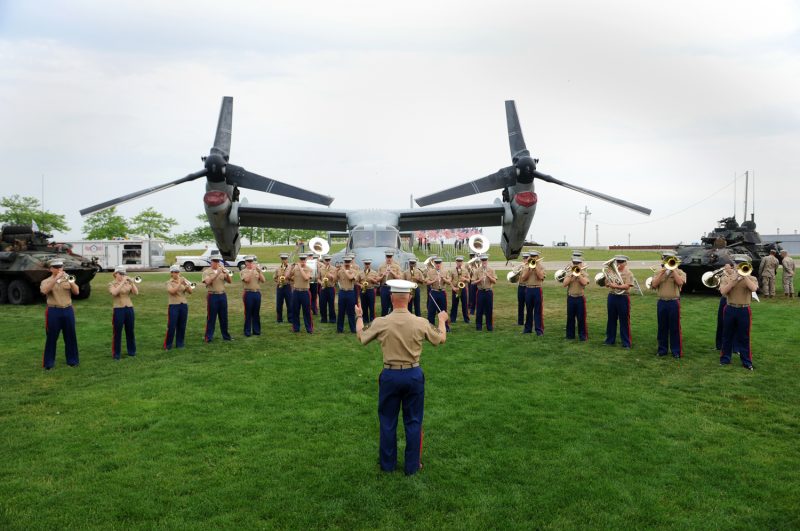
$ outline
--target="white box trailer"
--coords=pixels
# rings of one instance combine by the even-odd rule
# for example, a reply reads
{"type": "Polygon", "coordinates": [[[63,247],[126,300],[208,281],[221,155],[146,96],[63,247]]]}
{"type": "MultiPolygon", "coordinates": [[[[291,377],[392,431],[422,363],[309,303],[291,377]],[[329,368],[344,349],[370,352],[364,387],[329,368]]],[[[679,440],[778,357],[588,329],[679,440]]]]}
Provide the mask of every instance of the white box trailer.
{"type": "Polygon", "coordinates": [[[140,270],[161,268],[167,266],[164,241],[157,239],[128,239],[126,240],[92,240],[65,242],[72,246],[72,251],[89,259],[95,258],[103,270],[112,270],[119,265],[124,265],[129,270],[140,270]]]}

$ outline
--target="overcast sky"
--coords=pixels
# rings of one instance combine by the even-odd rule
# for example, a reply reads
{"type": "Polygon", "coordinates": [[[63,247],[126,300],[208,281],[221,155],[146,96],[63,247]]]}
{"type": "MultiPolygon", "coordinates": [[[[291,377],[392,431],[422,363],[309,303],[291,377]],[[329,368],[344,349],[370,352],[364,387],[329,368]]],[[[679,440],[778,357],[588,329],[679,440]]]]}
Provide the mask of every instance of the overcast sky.
{"type": "MultiPolygon", "coordinates": [[[[571,183],[653,208],[650,218],[548,183],[536,182],[539,203],[530,236],[546,244],[566,238],[571,244],[581,244],[584,224],[578,212],[589,207],[587,244],[594,244],[597,224],[600,244],[691,242],[734,211],[742,221],[745,171],[755,172],[755,218],[761,233],[793,233],[800,228],[797,204],[800,193],[800,4],[788,1],[491,1],[311,1],[251,2],[75,0],[65,2],[0,0],[0,158],[3,162],[1,195],[43,196],[45,209],[65,214],[72,230],[60,239],[81,237],[80,208],[198,171],[211,145],[222,95],[234,96],[231,161],[252,171],[336,197],[332,208],[407,208],[410,194],[420,196],[484,176],[510,164],[503,101],[515,98],[528,148],[540,161],[539,170],[571,183]]],[[[118,209],[127,218],[150,206],[179,220],[181,230],[193,229],[202,210],[203,179],[125,204],[118,209]]],[[[252,204],[291,205],[299,202],[259,192],[242,191],[252,204]]],[[[490,192],[445,204],[488,204],[500,193],[490,192]]]]}

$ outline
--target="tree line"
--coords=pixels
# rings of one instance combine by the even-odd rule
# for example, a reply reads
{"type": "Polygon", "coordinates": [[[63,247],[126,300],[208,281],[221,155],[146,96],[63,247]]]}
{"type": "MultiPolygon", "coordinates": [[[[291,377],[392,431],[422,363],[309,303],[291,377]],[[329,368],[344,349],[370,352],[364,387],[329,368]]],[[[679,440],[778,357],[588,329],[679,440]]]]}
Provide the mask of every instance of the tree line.
{"type": "MultiPolygon", "coordinates": [[[[175,244],[185,245],[213,241],[214,237],[204,213],[195,217],[202,223],[190,231],[179,233],[173,233],[177,223],[175,219],[162,214],[151,207],[128,219],[117,213],[116,206],[88,216],[82,227],[83,237],[88,240],[97,240],[125,238],[132,234],[162,239],[175,244]]],[[[64,215],[53,213],[42,209],[40,202],[36,197],[14,195],[0,198],[0,224],[16,224],[27,225],[35,222],[40,231],[47,233],[70,231],[64,215]]],[[[319,231],[246,227],[240,227],[240,234],[251,243],[294,243],[299,239],[306,241],[315,236],[323,236],[319,231]]]]}

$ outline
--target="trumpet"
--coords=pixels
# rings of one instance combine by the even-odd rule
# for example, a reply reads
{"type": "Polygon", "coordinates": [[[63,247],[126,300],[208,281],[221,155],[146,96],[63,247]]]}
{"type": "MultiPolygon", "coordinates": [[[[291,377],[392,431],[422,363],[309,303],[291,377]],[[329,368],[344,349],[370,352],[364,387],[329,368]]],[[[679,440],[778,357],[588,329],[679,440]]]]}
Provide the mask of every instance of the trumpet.
{"type": "Polygon", "coordinates": [[[183,284],[192,289],[196,288],[196,284],[197,283],[188,281],[188,279],[182,278],[181,279],[183,283],[183,284]]]}
{"type": "Polygon", "coordinates": [[[751,276],[753,269],[753,265],[749,262],[743,262],[738,264],[737,263],[735,270],[737,274],[743,277],[751,276]]]}
{"type": "Polygon", "coordinates": [[[673,271],[679,267],[681,261],[678,257],[674,256],[670,256],[665,260],[662,263],[665,269],[670,270],[668,271],[673,271]]]}
{"type": "Polygon", "coordinates": [[[232,276],[232,273],[230,269],[224,268],[223,271],[226,275],[231,276],[232,276]]]}
{"type": "Polygon", "coordinates": [[[56,283],[59,284],[63,282],[64,281],[66,281],[70,283],[75,283],[77,278],[73,275],[67,275],[66,277],[62,277],[57,280],[56,283]]]}

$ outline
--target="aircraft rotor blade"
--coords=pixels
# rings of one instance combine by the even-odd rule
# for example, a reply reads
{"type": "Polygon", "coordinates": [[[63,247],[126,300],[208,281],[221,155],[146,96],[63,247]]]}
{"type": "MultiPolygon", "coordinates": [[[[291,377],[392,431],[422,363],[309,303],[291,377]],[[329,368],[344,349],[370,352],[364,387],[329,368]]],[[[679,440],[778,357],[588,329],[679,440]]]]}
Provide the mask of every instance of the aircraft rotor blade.
{"type": "Polygon", "coordinates": [[[522,132],[514,100],[507,100],[505,103],[507,122],[507,127],[509,138],[509,144],[512,161],[523,156],[531,156],[526,146],[522,132]]]}
{"type": "Polygon", "coordinates": [[[534,171],[535,178],[561,186],[617,205],[636,211],[649,216],[651,213],[651,209],[637,205],[633,203],[598,192],[573,185],[559,180],[551,176],[538,171],[534,171]]]}
{"type": "Polygon", "coordinates": [[[515,184],[516,169],[513,165],[502,169],[495,173],[488,176],[419,198],[415,198],[415,202],[420,206],[426,206],[449,200],[494,190],[502,189],[515,184]]]}
{"type": "Polygon", "coordinates": [[[230,154],[232,128],[232,112],[233,98],[228,96],[224,96],[222,102],[214,142],[211,152],[221,154],[227,162],[230,154]]]}
{"type": "Polygon", "coordinates": [[[208,170],[204,169],[176,180],[157,186],[138,191],[80,210],[80,214],[84,216],[115,206],[122,203],[172,187],[182,183],[192,181],[202,177],[206,176],[208,170]]]}
{"type": "Polygon", "coordinates": [[[230,184],[235,184],[242,188],[256,190],[301,200],[328,206],[333,202],[334,198],[291,185],[250,172],[239,166],[228,164],[226,167],[226,181],[230,184]]]}

